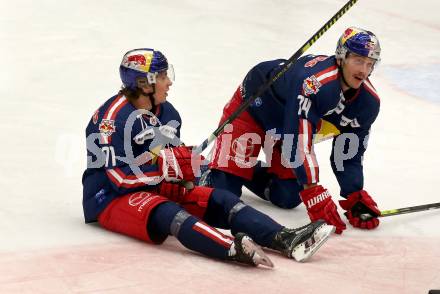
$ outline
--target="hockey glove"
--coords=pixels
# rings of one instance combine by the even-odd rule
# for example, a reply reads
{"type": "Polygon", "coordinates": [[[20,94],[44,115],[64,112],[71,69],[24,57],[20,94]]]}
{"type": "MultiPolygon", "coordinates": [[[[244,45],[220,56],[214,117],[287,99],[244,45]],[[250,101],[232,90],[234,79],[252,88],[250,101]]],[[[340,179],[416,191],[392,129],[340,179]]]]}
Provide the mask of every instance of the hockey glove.
{"type": "Polygon", "coordinates": [[[189,181],[193,181],[195,178],[192,163],[194,163],[194,170],[198,170],[199,166],[201,159],[200,155],[195,155],[192,158],[192,147],[186,146],[179,146],[177,147],[167,148],[160,151],[160,156],[158,160],[159,168],[164,177],[165,181],[172,182],[176,182],[182,180],[189,181]]]}
{"type": "Polygon", "coordinates": [[[341,234],[346,228],[345,224],[337,211],[337,207],[333,201],[331,196],[327,189],[324,188],[320,185],[319,185],[306,189],[300,192],[300,196],[307,209],[311,221],[316,221],[320,219],[325,220],[327,224],[332,225],[336,227],[336,233],[341,234]]]}
{"type": "Polygon", "coordinates": [[[188,191],[186,187],[181,183],[173,183],[164,181],[163,180],[159,186],[159,194],[168,198],[172,201],[178,203],[180,203],[188,191]]]}
{"type": "Polygon", "coordinates": [[[181,205],[187,212],[197,217],[202,219],[206,213],[210,197],[212,193],[213,189],[206,187],[194,187],[191,189],[186,188],[181,184],[167,182],[163,181],[159,187],[159,195],[166,197],[170,200],[181,205]]]}
{"type": "Polygon", "coordinates": [[[380,212],[375,201],[371,197],[365,190],[361,190],[350,194],[346,200],[340,200],[339,203],[341,207],[348,211],[344,213],[352,226],[368,230],[376,228],[379,224],[378,216],[380,215],[380,212]],[[361,220],[360,215],[365,213],[372,215],[373,217],[367,220],[361,220]]]}

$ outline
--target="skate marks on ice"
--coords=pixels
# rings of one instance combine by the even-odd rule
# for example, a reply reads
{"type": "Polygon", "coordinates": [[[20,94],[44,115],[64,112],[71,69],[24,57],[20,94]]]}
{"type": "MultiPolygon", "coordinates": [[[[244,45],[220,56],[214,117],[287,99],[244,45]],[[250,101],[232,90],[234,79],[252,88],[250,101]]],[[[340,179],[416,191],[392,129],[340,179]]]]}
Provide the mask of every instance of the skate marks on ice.
{"type": "Polygon", "coordinates": [[[303,293],[322,293],[330,289],[342,293],[427,293],[429,289],[440,289],[440,238],[353,238],[334,235],[308,263],[298,263],[271,251],[267,251],[275,265],[275,269],[256,268],[213,260],[188,251],[171,238],[159,247],[128,239],[106,244],[93,244],[46,250],[5,253],[0,253],[0,293],[192,293],[209,290],[210,293],[236,293],[239,286],[241,293],[290,293],[294,290],[303,293]]]}
{"type": "Polygon", "coordinates": [[[320,257],[325,258],[324,264],[321,268],[318,261],[311,266],[316,266],[316,271],[323,270],[329,273],[326,277],[329,286],[337,288],[339,293],[428,293],[429,289],[440,289],[440,238],[436,237],[432,238],[406,237],[394,237],[362,238],[358,236],[354,238],[343,238],[332,243],[331,248],[327,248],[321,252],[320,257]],[[347,274],[345,279],[343,273],[347,274]]]}
{"type": "MultiPolygon", "coordinates": [[[[225,274],[225,278],[220,277],[222,283],[240,273],[258,275],[257,268],[244,266],[233,263],[227,263],[207,258],[187,250],[180,245],[175,239],[170,239],[160,246],[151,245],[122,237],[124,241],[107,244],[94,244],[75,246],[52,250],[45,250],[0,254],[0,293],[132,293],[194,293],[195,289],[200,290],[218,287],[216,273],[225,274]]],[[[221,288],[210,290],[211,293],[224,293],[221,288]]],[[[233,284],[230,289],[227,284],[226,288],[231,290],[238,285],[233,284]]]]}

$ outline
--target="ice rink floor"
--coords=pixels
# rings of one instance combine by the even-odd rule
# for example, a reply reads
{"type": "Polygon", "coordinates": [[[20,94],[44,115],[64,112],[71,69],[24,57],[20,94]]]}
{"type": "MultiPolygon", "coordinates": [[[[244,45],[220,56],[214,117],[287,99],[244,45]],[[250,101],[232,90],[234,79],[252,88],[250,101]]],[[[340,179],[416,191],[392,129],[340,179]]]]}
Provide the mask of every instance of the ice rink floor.
{"type": "MultiPolygon", "coordinates": [[[[176,79],[168,98],[180,112],[183,119],[182,139],[188,144],[198,145],[215,129],[223,107],[248,70],[256,63],[275,58],[288,58],[346,2],[338,0],[299,1],[198,1],[194,0],[172,1],[110,1],[0,0],[0,31],[2,66],[0,73],[1,194],[0,217],[0,293],[348,293],[427,293],[431,289],[440,289],[440,210],[383,218],[380,228],[373,231],[360,231],[349,226],[342,236],[333,236],[307,264],[296,263],[272,252],[268,252],[275,265],[275,269],[251,268],[210,259],[184,249],[173,237],[160,246],[154,246],[105,231],[96,225],[84,225],[81,203],[82,193],[81,178],[86,162],[84,130],[89,119],[99,105],[120,89],[118,67],[123,54],[132,48],[149,47],[161,50],[175,67],[176,79]]],[[[382,210],[438,202],[440,198],[439,188],[440,142],[438,127],[440,116],[440,50],[440,3],[434,0],[400,1],[360,0],[306,52],[333,55],[336,41],[345,28],[353,25],[371,30],[379,37],[382,47],[382,62],[370,78],[381,96],[381,113],[374,125],[364,163],[366,188],[382,210]]],[[[243,200],[267,213],[286,226],[298,226],[309,222],[304,205],[289,211],[275,208],[246,191],[243,200]]],[[[339,188],[329,166],[330,142],[324,142],[316,147],[321,170],[321,181],[338,200],[339,188]]]]}

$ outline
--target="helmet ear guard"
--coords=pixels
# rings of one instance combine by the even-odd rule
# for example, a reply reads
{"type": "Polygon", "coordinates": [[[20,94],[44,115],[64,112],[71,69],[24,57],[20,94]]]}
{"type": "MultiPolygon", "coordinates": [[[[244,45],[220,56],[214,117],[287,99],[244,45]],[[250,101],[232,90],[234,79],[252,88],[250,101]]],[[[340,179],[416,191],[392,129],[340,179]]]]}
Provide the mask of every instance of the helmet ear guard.
{"type": "Polygon", "coordinates": [[[156,77],[158,73],[156,72],[152,73],[148,72],[147,75],[147,79],[149,84],[155,84],[156,82],[156,77]]]}
{"type": "Polygon", "coordinates": [[[147,75],[145,76],[141,76],[136,78],[136,85],[139,89],[140,88],[151,86],[156,83],[156,77],[157,73],[147,73],[147,75]]]}
{"type": "Polygon", "coordinates": [[[335,57],[336,55],[336,59],[338,59],[345,60],[348,56],[348,51],[345,47],[341,46],[337,46],[336,52],[335,57]]]}

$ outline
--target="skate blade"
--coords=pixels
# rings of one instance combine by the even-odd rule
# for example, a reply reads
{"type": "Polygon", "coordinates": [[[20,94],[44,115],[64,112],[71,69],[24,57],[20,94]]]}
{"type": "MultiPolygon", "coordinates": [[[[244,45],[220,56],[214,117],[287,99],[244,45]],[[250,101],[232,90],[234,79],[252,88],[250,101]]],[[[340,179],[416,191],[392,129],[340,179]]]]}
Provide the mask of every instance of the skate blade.
{"type": "Polygon", "coordinates": [[[247,252],[253,252],[252,259],[254,263],[255,266],[262,265],[268,267],[273,268],[274,266],[273,262],[270,259],[265,253],[259,245],[248,239],[247,239],[243,241],[243,247],[245,247],[247,252]]]}
{"type": "Polygon", "coordinates": [[[295,247],[292,252],[292,256],[296,261],[300,262],[304,262],[308,260],[328,239],[333,232],[337,229],[333,226],[325,224],[323,224],[316,229],[312,237],[304,242],[295,247]]]}
{"type": "Polygon", "coordinates": [[[259,265],[267,266],[265,267],[273,268],[274,266],[273,262],[270,259],[263,251],[260,247],[255,253],[255,254],[253,258],[256,263],[257,267],[259,265]]]}

